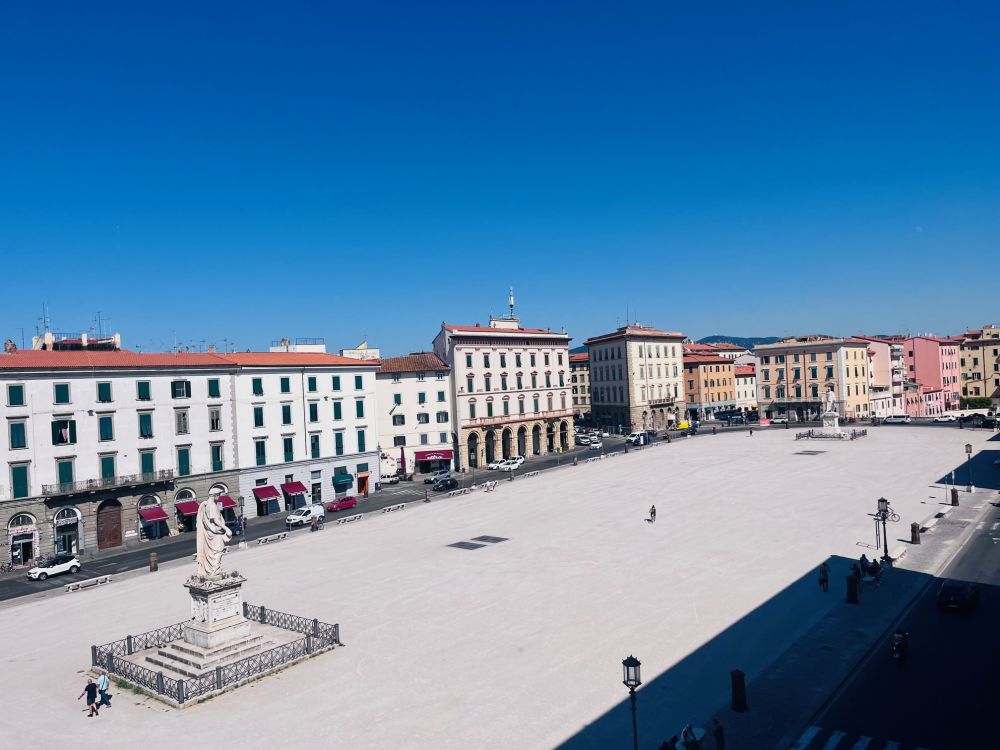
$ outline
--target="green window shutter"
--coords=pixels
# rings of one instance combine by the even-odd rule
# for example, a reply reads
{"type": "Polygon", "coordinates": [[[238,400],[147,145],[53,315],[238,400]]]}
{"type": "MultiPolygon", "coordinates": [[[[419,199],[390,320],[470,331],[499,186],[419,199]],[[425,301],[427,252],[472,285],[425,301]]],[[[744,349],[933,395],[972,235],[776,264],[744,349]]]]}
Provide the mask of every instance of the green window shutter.
{"type": "Polygon", "coordinates": [[[360,375],[355,375],[355,390],[363,390],[363,377],[360,375]]]}
{"type": "Polygon", "coordinates": [[[103,416],[99,418],[99,438],[103,441],[114,440],[113,427],[113,420],[111,416],[103,416]]]}
{"type": "Polygon", "coordinates": [[[286,404],[282,406],[282,422],[285,426],[291,424],[291,406],[286,404]]]}
{"type": "Polygon", "coordinates": [[[98,401],[103,402],[112,402],[111,384],[106,382],[102,382],[97,384],[98,392],[98,401]]]}
{"type": "Polygon", "coordinates": [[[338,431],[335,435],[335,452],[337,456],[343,455],[344,451],[343,433],[338,431]]]}
{"type": "Polygon", "coordinates": [[[212,470],[216,472],[223,470],[223,451],[221,445],[212,445],[211,448],[212,470]]]}
{"type": "Polygon", "coordinates": [[[28,466],[13,466],[11,470],[12,499],[28,497],[29,493],[29,487],[28,466]]]}
{"type": "Polygon", "coordinates": [[[284,438],[283,441],[284,455],[284,459],[286,462],[290,462],[294,460],[293,449],[293,440],[290,438],[284,438]]]}
{"type": "Polygon", "coordinates": [[[24,406],[24,387],[21,385],[8,385],[8,406],[24,406]]]}
{"type": "Polygon", "coordinates": [[[491,402],[487,402],[487,414],[488,418],[493,416],[493,403],[491,402]]]}
{"type": "Polygon", "coordinates": [[[262,427],[264,423],[263,407],[254,407],[254,427],[262,427]]]}
{"type": "Polygon", "coordinates": [[[318,421],[318,404],[314,403],[309,403],[309,418],[312,423],[318,421]]]}
{"type": "Polygon", "coordinates": [[[155,472],[155,454],[152,452],[143,452],[140,454],[141,466],[141,472],[144,474],[151,474],[155,472]]]}
{"type": "Polygon", "coordinates": [[[256,465],[261,466],[266,464],[266,442],[262,440],[255,442],[255,447],[256,465]]]}
{"type": "Polygon", "coordinates": [[[149,438],[153,437],[152,422],[152,415],[148,414],[139,414],[139,436],[142,438],[149,438]]]}
{"type": "Polygon", "coordinates": [[[138,400],[151,400],[151,389],[149,381],[139,381],[137,384],[137,396],[138,400]]]}
{"type": "Polygon", "coordinates": [[[476,418],[476,407],[474,403],[470,403],[469,405],[470,417],[472,419],[476,418]]]}
{"type": "Polygon", "coordinates": [[[340,376],[332,376],[332,390],[337,391],[341,390],[340,376]]]}
{"type": "Polygon", "coordinates": [[[362,473],[368,471],[369,467],[368,463],[358,463],[356,469],[357,473],[362,473]]]}
{"type": "Polygon", "coordinates": [[[178,472],[179,476],[186,476],[190,474],[190,453],[188,448],[178,448],[177,452],[178,472]]]}
{"type": "Polygon", "coordinates": [[[356,403],[356,415],[359,419],[364,417],[364,401],[359,399],[356,403]]]}
{"type": "Polygon", "coordinates": [[[307,387],[310,392],[315,392],[317,389],[317,378],[314,376],[309,376],[307,380],[307,387]]]}
{"type": "Polygon", "coordinates": [[[209,397],[214,398],[218,398],[221,396],[220,383],[219,379],[208,379],[208,393],[209,397]]]}
{"type": "Polygon", "coordinates": [[[290,378],[286,377],[282,377],[280,380],[280,389],[281,393],[290,393],[290,378]]]}
{"type": "Polygon", "coordinates": [[[311,458],[320,458],[320,442],[319,435],[310,435],[311,453],[311,458]]]}
{"type": "Polygon", "coordinates": [[[101,472],[101,479],[112,479],[116,476],[115,471],[115,460],[114,456],[102,456],[100,460],[101,472]]]}
{"type": "Polygon", "coordinates": [[[342,420],[342,403],[338,401],[334,403],[334,420],[342,420]]]}
{"type": "Polygon", "coordinates": [[[62,404],[70,403],[70,389],[69,384],[55,384],[55,403],[62,404]]]}
{"type": "Polygon", "coordinates": [[[25,424],[21,422],[12,422],[10,425],[10,449],[26,448],[26,433],[25,424]]]}
{"type": "Polygon", "coordinates": [[[252,392],[254,396],[259,396],[263,395],[263,391],[262,378],[252,378],[252,392]]]}
{"type": "Polygon", "coordinates": [[[358,448],[358,452],[365,452],[366,448],[366,438],[364,430],[357,430],[358,448]]]}
{"type": "Polygon", "coordinates": [[[73,481],[73,461],[60,461],[58,464],[58,478],[60,484],[71,484],[73,481]]]}

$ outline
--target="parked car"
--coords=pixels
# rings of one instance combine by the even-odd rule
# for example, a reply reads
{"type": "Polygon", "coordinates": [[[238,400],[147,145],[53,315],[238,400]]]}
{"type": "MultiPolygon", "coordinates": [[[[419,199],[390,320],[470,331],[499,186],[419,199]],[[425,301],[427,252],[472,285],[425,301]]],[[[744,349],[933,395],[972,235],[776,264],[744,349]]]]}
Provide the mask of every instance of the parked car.
{"type": "Polygon", "coordinates": [[[996,428],[998,421],[997,416],[985,415],[976,413],[974,414],[966,415],[960,418],[960,422],[967,426],[978,427],[996,428]]]}
{"type": "Polygon", "coordinates": [[[780,417],[775,417],[771,419],[771,424],[788,424],[788,418],[783,416],[778,416],[780,417]]]}
{"type": "Polygon", "coordinates": [[[358,503],[356,496],[344,496],[344,497],[334,500],[326,504],[326,510],[333,512],[350,509],[356,507],[358,503]]]}
{"type": "Polygon", "coordinates": [[[487,464],[487,469],[491,470],[495,470],[500,469],[503,464],[504,464],[506,459],[501,458],[503,457],[498,457],[492,461],[487,464]]]}
{"type": "Polygon", "coordinates": [[[601,429],[599,432],[600,437],[605,438],[611,437],[610,436],[610,432],[606,429],[601,429]]]}
{"type": "Polygon", "coordinates": [[[449,476],[444,478],[433,485],[432,490],[436,492],[439,492],[451,490],[458,488],[459,484],[457,480],[449,476]]]}
{"type": "Polygon", "coordinates": [[[51,576],[66,573],[76,573],[82,566],[76,555],[59,553],[52,556],[43,557],[38,560],[36,566],[31,568],[27,573],[28,579],[44,581],[51,576]]]}
{"type": "Polygon", "coordinates": [[[603,448],[603,442],[598,438],[594,438],[591,442],[589,449],[594,450],[599,450],[603,448]]]}
{"type": "Polygon", "coordinates": [[[505,469],[514,469],[519,468],[524,462],[524,457],[517,455],[519,456],[513,456],[507,459],[505,469]]]}
{"type": "Polygon", "coordinates": [[[588,435],[584,434],[580,434],[576,436],[575,441],[576,445],[581,446],[585,446],[591,444],[591,439],[588,435]]]}
{"type": "Polygon", "coordinates": [[[400,479],[399,474],[382,474],[379,481],[383,484],[395,484],[399,483],[400,479]]]}
{"type": "Polygon", "coordinates": [[[933,421],[942,423],[949,422],[955,422],[959,419],[953,414],[944,414],[934,417],[933,421]]]}
{"type": "Polygon", "coordinates": [[[943,612],[951,610],[964,611],[968,612],[973,610],[978,606],[980,599],[979,587],[972,582],[949,579],[943,582],[938,592],[937,599],[938,609],[943,612]]]}
{"type": "Polygon", "coordinates": [[[319,504],[313,504],[291,511],[285,519],[287,529],[307,525],[315,518],[321,521],[325,518],[325,509],[323,505],[319,504]]]}
{"type": "Polygon", "coordinates": [[[883,422],[886,424],[907,424],[911,422],[911,417],[907,415],[891,415],[884,418],[883,422]]]}
{"type": "Polygon", "coordinates": [[[451,473],[450,469],[440,469],[424,479],[424,484],[435,484],[444,479],[449,478],[451,473]]]}

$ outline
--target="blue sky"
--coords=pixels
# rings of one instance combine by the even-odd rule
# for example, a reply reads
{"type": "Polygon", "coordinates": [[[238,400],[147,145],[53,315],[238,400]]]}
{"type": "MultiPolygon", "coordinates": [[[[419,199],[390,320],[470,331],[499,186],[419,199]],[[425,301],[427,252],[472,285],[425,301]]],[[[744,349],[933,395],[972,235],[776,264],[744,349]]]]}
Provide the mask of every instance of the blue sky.
{"type": "Polygon", "coordinates": [[[995,2],[318,3],[40,3],[28,1],[0,5],[0,246],[8,271],[0,308],[3,338],[30,335],[46,302],[56,330],[82,331],[100,309],[130,345],[162,350],[174,342],[234,342],[241,348],[261,348],[280,336],[323,336],[334,350],[366,338],[389,354],[427,348],[441,321],[475,324],[505,309],[507,285],[514,285],[524,324],[567,328],[577,344],[632,317],[693,336],[910,331],[950,332],[999,320],[994,279],[1000,259],[1000,10],[995,2]]]}

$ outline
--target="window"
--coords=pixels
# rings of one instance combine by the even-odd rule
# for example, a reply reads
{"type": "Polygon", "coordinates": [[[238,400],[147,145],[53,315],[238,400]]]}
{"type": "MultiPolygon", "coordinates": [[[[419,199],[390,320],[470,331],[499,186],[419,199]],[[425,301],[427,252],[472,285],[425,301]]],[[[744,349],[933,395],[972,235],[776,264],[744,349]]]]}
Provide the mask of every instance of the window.
{"type": "Polygon", "coordinates": [[[9,445],[11,450],[27,448],[26,437],[26,426],[24,422],[9,422],[9,445]]]}
{"type": "Polygon", "coordinates": [[[24,385],[7,385],[7,400],[8,406],[25,406],[24,393],[24,385]]]}
{"type": "Polygon", "coordinates": [[[189,428],[188,409],[180,409],[175,411],[175,418],[176,434],[180,435],[189,433],[189,428]]]}
{"type": "Polygon", "coordinates": [[[483,358],[484,368],[489,368],[490,366],[490,356],[488,353],[484,353],[483,358]]]}
{"type": "Polygon", "coordinates": [[[444,402],[446,399],[445,392],[443,391],[438,391],[437,394],[437,401],[440,402],[444,402]]]}
{"type": "Polygon", "coordinates": [[[393,373],[392,377],[392,381],[395,385],[401,382],[401,373],[393,373]]]}
{"type": "Polygon", "coordinates": [[[417,424],[429,424],[429,415],[425,413],[421,413],[417,415],[417,424]]]}
{"type": "Polygon", "coordinates": [[[509,402],[505,400],[505,401],[502,402],[503,408],[503,415],[506,415],[505,416],[509,414],[509,402]]]}
{"type": "Polygon", "coordinates": [[[212,471],[217,472],[224,470],[223,451],[223,444],[212,444],[210,447],[210,454],[212,469],[212,471]]]}
{"type": "Polygon", "coordinates": [[[209,431],[221,431],[221,410],[218,408],[209,408],[209,431]]]}
{"type": "Polygon", "coordinates": [[[293,443],[293,437],[283,437],[283,453],[285,462],[291,462],[294,460],[293,443]]]}
{"type": "Polygon", "coordinates": [[[256,377],[252,379],[252,394],[255,396],[264,396],[264,391],[262,382],[262,378],[256,377]]]}
{"type": "Polygon", "coordinates": [[[529,362],[530,366],[534,367],[536,364],[536,355],[534,354],[530,354],[529,357],[529,362]]]}
{"type": "Polygon", "coordinates": [[[363,376],[359,375],[355,375],[355,390],[363,390],[363,376]]]}
{"type": "Polygon", "coordinates": [[[470,368],[473,366],[472,359],[472,355],[470,354],[466,354],[466,367],[470,368]]]}
{"type": "Polygon", "coordinates": [[[332,390],[337,391],[341,390],[341,385],[340,376],[332,376],[332,390]]]}
{"type": "Polygon", "coordinates": [[[342,402],[336,400],[333,405],[334,415],[334,420],[342,420],[342,402]]]}
{"type": "Polygon", "coordinates": [[[111,454],[100,456],[100,477],[103,479],[112,479],[116,477],[116,462],[115,455],[111,454]]]}
{"type": "Polygon", "coordinates": [[[140,465],[141,473],[145,475],[152,475],[155,471],[155,451],[140,451],[140,465]]]}
{"type": "Polygon", "coordinates": [[[315,459],[320,458],[320,435],[317,433],[310,435],[310,456],[315,459]]]}
{"type": "Polygon", "coordinates": [[[290,404],[281,404],[282,421],[282,425],[288,425],[292,424],[292,408],[290,404]]]}
{"type": "Polygon", "coordinates": [[[534,412],[537,413],[539,412],[539,399],[536,395],[533,400],[534,412]]]}
{"type": "Polygon", "coordinates": [[[139,438],[153,438],[152,413],[141,413],[138,415],[139,429],[139,438]]]}
{"type": "Polygon", "coordinates": [[[74,479],[74,461],[71,459],[57,460],[57,471],[58,481],[60,485],[69,485],[73,483],[74,479]]]}
{"type": "Polygon", "coordinates": [[[103,415],[98,417],[99,437],[99,441],[110,441],[114,439],[113,418],[111,415],[103,415]]]}
{"type": "Polygon", "coordinates": [[[469,413],[470,419],[476,419],[476,406],[474,402],[469,402],[469,413]]]}
{"type": "Polygon", "coordinates": [[[54,384],[54,403],[59,404],[66,404],[70,403],[70,387],[68,383],[54,384]]]}
{"type": "Polygon", "coordinates": [[[487,373],[484,378],[485,386],[485,391],[490,391],[491,389],[491,378],[489,373],[487,373]]]}
{"type": "Polygon", "coordinates": [[[522,361],[521,354],[517,353],[519,354],[515,354],[515,366],[520,367],[522,366],[522,361]]]}
{"type": "Polygon", "coordinates": [[[444,411],[439,411],[436,415],[436,423],[446,423],[449,421],[448,412],[444,411]]]}
{"type": "Polygon", "coordinates": [[[532,372],[531,379],[531,387],[536,389],[537,385],[537,374],[533,373],[532,372]]]}
{"type": "Polygon", "coordinates": [[[108,403],[112,401],[112,390],[110,382],[99,382],[97,385],[97,401],[103,403],[108,403]]]}
{"type": "Polygon", "coordinates": [[[221,398],[220,382],[218,378],[208,379],[208,394],[209,398],[221,398]]]}
{"type": "Polygon", "coordinates": [[[284,394],[290,393],[290,377],[280,377],[280,392],[284,394]]]}
{"type": "Polygon", "coordinates": [[[393,395],[393,403],[396,405],[401,405],[402,401],[401,400],[401,394],[398,394],[398,393],[393,395]]]}
{"type": "Polygon", "coordinates": [[[394,447],[400,447],[406,445],[406,436],[393,436],[393,443],[394,447]]]}
{"type": "Polygon", "coordinates": [[[545,387],[548,388],[552,387],[551,384],[551,375],[548,373],[546,373],[545,378],[545,387]]]}
{"type": "Polygon", "coordinates": [[[52,445],[75,444],[77,440],[76,435],[76,427],[75,420],[67,419],[57,419],[52,422],[52,445]]]}
{"type": "Polygon", "coordinates": [[[147,401],[151,400],[151,385],[149,381],[137,381],[137,400],[143,401],[147,401]]]}
{"type": "Polygon", "coordinates": [[[519,390],[523,389],[523,379],[521,375],[517,375],[516,378],[516,388],[519,390]]]}
{"type": "Polygon", "coordinates": [[[364,403],[365,403],[363,399],[359,399],[355,401],[356,407],[356,418],[362,418],[365,416],[364,403]]]}
{"type": "Polygon", "coordinates": [[[308,406],[309,422],[318,422],[318,403],[314,402],[310,402],[308,406]]]}
{"type": "Polygon", "coordinates": [[[401,426],[405,424],[405,419],[404,415],[393,415],[392,422],[393,426],[401,426]]]}
{"type": "Polygon", "coordinates": [[[343,432],[335,432],[335,454],[339,456],[344,454],[344,447],[343,432]]]}
{"type": "Polygon", "coordinates": [[[357,436],[358,452],[365,452],[366,448],[366,439],[365,430],[357,430],[357,436]]]}
{"type": "Polygon", "coordinates": [[[422,392],[418,392],[418,404],[425,404],[426,402],[426,393],[422,392]]]}
{"type": "Polygon", "coordinates": [[[448,441],[448,435],[446,432],[443,432],[439,433],[439,442],[442,443],[447,443],[448,441]]]}
{"type": "Polygon", "coordinates": [[[424,433],[423,433],[419,435],[420,439],[420,444],[423,445],[427,445],[429,442],[428,435],[424,433]]]}
{"type": "Polygon", "coordinates": [[[522,399],[518,401],[519,409],[519,414],[523,414],[525,413],[525,409],[524,400],[522,399]]]}
{"type": "Polygon", "coordinates": [[[507,381],[507,376],[505,375],[501,375],[501,390],[506,391],[508,386],[507,381]]]}
{"type": "Polygon", "coordinates": [[[257,428],[264,427],[264,406],[253,406],[254,423],[254,427],[257,428]]]}
{"type": "Polygon", "coordinates": [[[171,387],[172,399],[191,398],[191,386],[190,381],[184,380],[178,380],[173,382],[172,380],[171,387]]]}
{"type": "Polygon", "coordinates": [[[177,447],[177,472],[179,476],[187,476],[191,474],[190,459],[190,447],[177,447]]]}
{"type": "Polygon", "coordinates": [[[310,392],[317,392],[317,378],[314,376],[309,376],[307,379],[307,390],[310,392]]]}
{"type": "Polygon", "coordinates": [[[28,465],[15,465],[10,468],[12,499],[16,499],[28,497],[29,493],[29,484],[28,465]]]}
{"type": "Polygon", "coordinates": [[[416,375],[416,380],[419,381],[424,381],[425,377],[425,373],[423,372],[418,372],[416,375]]]}

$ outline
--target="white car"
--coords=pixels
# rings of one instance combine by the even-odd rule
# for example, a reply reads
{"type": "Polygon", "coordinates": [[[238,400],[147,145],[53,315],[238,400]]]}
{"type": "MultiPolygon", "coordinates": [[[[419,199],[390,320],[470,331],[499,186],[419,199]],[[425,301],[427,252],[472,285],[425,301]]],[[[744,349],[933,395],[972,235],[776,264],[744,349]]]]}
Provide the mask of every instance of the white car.
{"type": "Polygon", "coordinates": [[[496,470],[501,468],[505,463],[505,459],[501,458],[497,458],[487,464],[487,469],[492,470],[496,470]]]}
{"type": "Polygon", "coordinates": [[[325,519],[325,509],[323,505],[319,504],[314,504],[291,511],[286,518],[286,527],[291,528],[310,524],[314,517],[321,521],[325,519]]]}
{"type": "Polygon", "coordinates": [[[953,414],[945,414],[934,417],[933,422],[956,422],[959,418],[953,414]]]}
{"type": "Polygon", "coordinates": [[[599,450],[603,448],[603,444],[601,440],[595,437],[591,442],[589,448],[593,450],[599,450]]]}
{"type": "Polygon", "coordinates": [[[76,573],[82,566],[78,558],[74,555],[61,553],[50,557],[44,557],[39,559],[36,566],[30,569],[27,574],[27,577],[32,580],[39,580],[44,581],[50,576],[65,573],[76,573]]]}
{"type": "Polygon", "coordinates": [[[770,420],[772,424],[788,424],[788,417],[781,417],[775,417],[770,420]]]}
{"type": "Polygon", "coordinates": [[[606,438],[610,437],[610,433],[605,429],[600,431],[600,437],[605,438],[606,438]]]}
{"type": "Polygon", "coordinates": [[[911,422],[910,416],[906,415],[892,415],[887,417],[882,421],[886,424],[907,424],[911,422]]]}
{"type": "Polygon", "coordinates": [[[504,468],[508,469],[513,469],[520,468],[524,461],[524,457],[517,455],[519,456],[513,456],[504,463],[506,464],[504,468]]]}

